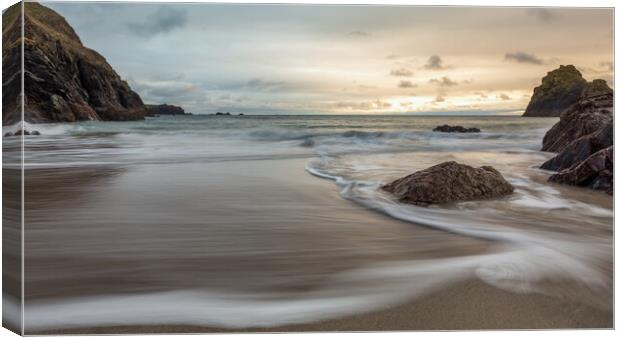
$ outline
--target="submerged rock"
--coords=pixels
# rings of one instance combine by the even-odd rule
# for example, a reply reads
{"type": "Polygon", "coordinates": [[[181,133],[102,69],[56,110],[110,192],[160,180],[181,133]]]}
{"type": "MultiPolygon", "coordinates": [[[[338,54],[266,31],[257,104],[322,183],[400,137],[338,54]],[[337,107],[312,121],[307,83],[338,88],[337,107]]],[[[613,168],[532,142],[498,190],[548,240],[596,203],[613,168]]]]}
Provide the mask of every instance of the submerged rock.
{"type": "Polygon", "coordinates": [[[463,133],[478,132],[482,131],[478,128],[473,127],[471,128],[466,128],[462,126],[458,125],[456,126],[452,126],[444,124],[445,125],[438,126],[433,129],[433,131],[438,132],[456,132],[463,133]]]}
{"type": "Polygon", "coordinates": [[[314,147],[315,145],[315,141],[311,138],[307,138],[299,145],[302,147],[314,147]]]}
{"type": "Polygon", "coordinates": [[[491,166],[476,168],[452,161],[439,164],[396,180],[382,187],[386,191],[392,193],[402,202],[420,205],[439,204],[452,202],[495,198],[507,195],[514,191],[513,186],[505,180],[501,174],[491,166]]]}
{"type": "Polygon", "coordinates": [[[41,133],[40,132],[35,130],[31,131],[26,130],[22,129],[18,129],[18,130],[13,133],[14,132],[8,132],[4,134],[4,137],[21,136],[22,134],[25,135],[41,135],[41,133]]]}
{"type": "Polygon", "coordinates": [[[550,182],[586,187],[598,190],[602,190],[609,194],[613,194],[613,146],[609,146],[591,155],[580,163],[553,175],[549,179],[550,182]]]}
{"type": "Polygon", "coordinates": [[[24,72],[25,99],[24,120],[30,122],[71,122],[83,120],[142,120],[147,112],[141,99],[115,71],[100,54],[84,46],[76,33],[63,17],[51,9],[35,2],[25,2],[23,6],[24,27],[21,23],[21,2],[3,12],[3,107],[3,126],[21,121],[20,79],[22,55],[26,72],[24,72]],[[21,33],[22,27],[24,31],[23,38],[21,33]]]}

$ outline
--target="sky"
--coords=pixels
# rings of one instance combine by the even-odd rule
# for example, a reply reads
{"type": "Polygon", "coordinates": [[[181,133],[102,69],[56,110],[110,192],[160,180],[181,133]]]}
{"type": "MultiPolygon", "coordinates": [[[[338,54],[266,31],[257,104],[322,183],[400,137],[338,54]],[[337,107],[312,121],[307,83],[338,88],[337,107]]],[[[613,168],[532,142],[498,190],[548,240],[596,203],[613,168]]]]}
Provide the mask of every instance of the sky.
{"type": "Polygon", "coordinates": [[[179,105],[193,113],[213,113],[217,111],[236,113],[277,114],[325,113],[340,114],[442,114],[518,114],[525,109],[534,88],[545,74],[563,64],[574,64],[588,80],[603,78],[613,87],[613,10],[577,8],[517,8],[382,6],[195,4],[42,2],[66,18],[86,46],[100,52],[146,103],[179,105]]]}

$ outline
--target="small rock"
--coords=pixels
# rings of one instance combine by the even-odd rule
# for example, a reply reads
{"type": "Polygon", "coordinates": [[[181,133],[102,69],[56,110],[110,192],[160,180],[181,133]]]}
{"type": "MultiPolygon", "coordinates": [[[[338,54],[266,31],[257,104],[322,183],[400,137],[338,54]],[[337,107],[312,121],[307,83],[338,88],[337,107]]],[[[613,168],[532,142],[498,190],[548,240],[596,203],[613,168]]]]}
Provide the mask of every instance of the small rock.
{"type": "Polygon", "coordinates": [[[471,128],[466,128],[462,126],[459,125],[455,126],[446,125],[442,125],[434,128],[433,131],[438,132],[456,132],[463,133],[478,132],[482,131],[478,128],[473,127],[471,128]]]}
{"type": "Polygon", "coordinates": [[[315,141],[311,138],[307,138],[299,145],[302,147],[313,147],[315,145],[315,141]]]}
{"type": "Polygon", "coordinates": [[[34,131],[31,132],[31,135],[41,135],[39,131],[34,130],[34,131]]]}
{"type": "Polygon", "coordinates": [[[476,168],[453,161],[439,164],[396,180],[382,187],[382,189],[393,194],[402,202],[420,205],[439,204],[460,201],[487,199],[508,195],[514,191],[514,187],[504,179],[502,175],[492,167],[486,166],[476,168]]]}
{"type": "Polygon", "coordinates": [[[21,129],[17,130],[14,134],[16,136],[22,135],[22,131],[24,135],[30,135],[30,132],[26,130],[21,129]]]}
{"type": "Polygon", "coordinates": [[[13,133],[12,132],[8,132],[4,134],[4,137],[12,137],[13,135],[13,133]]]}

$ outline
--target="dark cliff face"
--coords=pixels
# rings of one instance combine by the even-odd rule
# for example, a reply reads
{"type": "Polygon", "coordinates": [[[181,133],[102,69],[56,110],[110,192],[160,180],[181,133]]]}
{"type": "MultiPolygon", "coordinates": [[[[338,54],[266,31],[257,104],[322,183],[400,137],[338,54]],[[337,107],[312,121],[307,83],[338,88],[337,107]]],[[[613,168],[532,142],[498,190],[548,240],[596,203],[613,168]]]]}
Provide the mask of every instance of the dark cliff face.
{"type": "Polygon", "coordinates": [[[604,80],[597,79],[592,82],[587,82],[573,65],[562,65],[557,69],[553,70],[543,77],[541,85],[535,88],[531,99],[523,116],[528,117],[559,117],[561,113],[577,102],[583,94],[591,95],[595,93],[603,93],[611,91],[611,90],[604,80]]]}
{"type": "MultiPolygon", "coordinates": [[[[63,17],[52,10],[37,3],[25,3],[24,24],[24,81],[25,99],[24,119],[29,122],[70,122],[84,120],[136,120],[143,119],[147,111],[139,95],[133,91],[128,86],[100,54],[85,47],[75,32],[63,17]]],[[[14,7],[3,13],[3,61],[3,74],[19,73],[19,57],[21,49],[19,31],[19,6],[14,7]]],[[[12,91],[3,95],[3,124],[12,124],[20,120],[19,103],[19,92],[12,91]]],[[[2,85],[20,80],[8,78],[5,74],[2,85]]]]}
{"type": "Polygon", "coordinates": [[[152,105],[148,104],[150,105],[146,105],[148,112],[149,115],[184,115],[185,113],[184,109],[178,106],[170,105],[166,104],[156,105],[152,105]]]}

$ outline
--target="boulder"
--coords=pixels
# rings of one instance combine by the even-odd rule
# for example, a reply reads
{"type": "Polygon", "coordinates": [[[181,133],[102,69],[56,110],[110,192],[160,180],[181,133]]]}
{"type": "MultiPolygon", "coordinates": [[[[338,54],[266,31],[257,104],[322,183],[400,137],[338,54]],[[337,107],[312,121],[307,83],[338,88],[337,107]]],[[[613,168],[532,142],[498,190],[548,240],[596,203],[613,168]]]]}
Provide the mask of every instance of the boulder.
{"type": "Polygon", "coordinates": [[[396,196],[401,202],[419,205],[439,204],[462,201],[496,198],[510,194],[514,191],[513,186],[505,180],[501,174],[491,166],[476,168],[453,161],[448,161],[414,173],[383,186],[382,189],[396,196]]]}
{"type": "Polygon", "coordinates": [[[445,125],[438,126],[433,129],[433,131],[438,132],[454,132],[465,133],[476,132],[480,132],[480,129],[474,127],[470,128],[466,128],[462,126],[458,125],[456,126],[452,126],[444,124],[445,125]]]}
{"type": "Polygon", "coordinates": [[[581,137],[571,142],[563,148],[561,152],[553,158],[540,165],[542,169],[557,171],[572,167],[576,164],[582,162],[595,152],[613,145],[613,122],[608,122],[599,130],[587,135],[581,137]]]}
{"type": "Polygon", "coordinates": [[[607,93],[592,95],[585,95],[568,109],[561,114],[559,122],[554,125],[545,135],[543,139],[542,151],[555,152],[560,152],[572,142],[580,138],[591,134],[602,129],[609,124],[613,124],[613,92],[605,92],[607,93]]]}
{"type": "Polygon", "coordinates": [[[24,26],[21,25],[22,2],[10,7],[3,14],[3,108],[3,125],[10,125],[21,121],[21,104],[20,95],[22,68],[22,55],[25,69],[23,85],[27,88],[24,95],[25,107],[24,119],[28,122],[71,122],[83,120],[142,120],[147,112],[139,95],[130,88],[127,82],[123,80],[100,54],[84,46],[76,33],[63,17],[51,9],[35,2],[25,2],[23,16],[24,26]]]}
{"type": "Polygon", "coordinates": [[[586,187],[598,190],[602,190],[609,194],[613,194],[613,146],[609,146],[591,155],[581,162],[571,167],[553,175],[549,179],[550,182],[586,187]]]}

